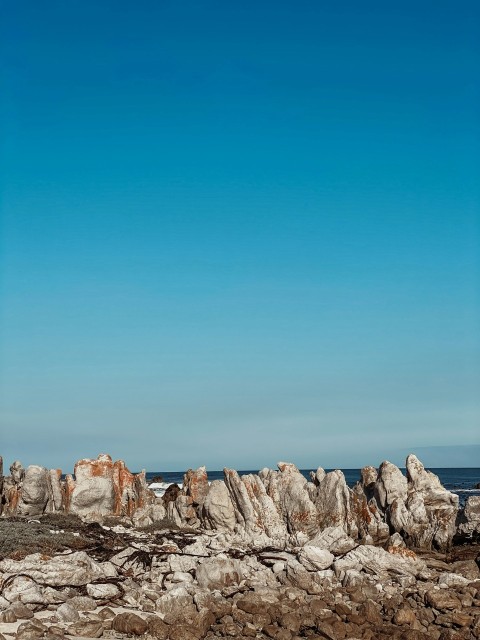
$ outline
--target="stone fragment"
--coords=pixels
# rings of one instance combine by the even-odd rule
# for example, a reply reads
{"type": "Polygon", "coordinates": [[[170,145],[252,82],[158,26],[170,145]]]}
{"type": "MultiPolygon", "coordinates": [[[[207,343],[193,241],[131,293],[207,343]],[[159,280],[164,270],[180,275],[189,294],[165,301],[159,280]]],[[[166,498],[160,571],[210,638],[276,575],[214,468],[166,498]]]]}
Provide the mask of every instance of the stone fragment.
{"type": "Polygon", "coordinates": [[[114,584],[108,583],[102,583],[98,584],[87,584],[87,592],[90,597],[96,599],[105,599],[107,600],[115,598],[119,596],[120,592],[119,588],[114,584]]]}
{"type": "Polygon", "coordinates": [[[139,636],[144,634],[148,628],[148,623],[141,617],[133,613],[123,613],[116,615],[112,622],[112,628],[116,631],[122,633],[139,636]]]}
{"type": "Polygon", "coordinates": [[[412,557],[389,553],[383,549],[368,545],[362,545],[349,552],[342,558],[337,559],[333,565],[336,573],[350,569],[369,571],[379,576],[399,575],[416,576],[426,569],[425,563],[414,556],[412,557]]]}
{"type": "Polygon", "coordinates": [[[11,605],[11,609],[14,613],[17,619],[31,619],[34,615],[31,609],[27,606],[21,602],[16,602],[11,605]]]}
{"type": "Polygon", "coordinates": [[[75,586],[85,585],[105,577],[114,577],[116,573],[110,563],[98,563],[88,556],[84,551],[72,553],[66,556],[47,557],[40,553],[32,554],[18,561],[7,557],[0,561],[0,572],[11,575],[20,574],[27,576],[38,582],[53,586],[62,586],[66,585],[75,586]]]}
{"type": "Polygon", "coordinates": [[[469,496],[465,504],[461,517],[458,529],[459,533],[468,538],[471,538],[475,536],[480,536],[480,496],[469,496]]]}
{"type": "Polygon", "coordinates": [[[309,541],[309,544],[329,551],[335,555],[343,555],[357,546],[357,543],[352,538],[347,535],[342,527],[337,526],[335,527],[328,527],[315,535],[316,536],[309,541]]]}
{"type": "Polygon", "coordinates": [[[87,620],[80,620],[68,626],[67,631],[69,635],[86,638],[101,638],[104,632],[104,628],[102,622],[93,621],[87,620]]]}
{"type": "Polygon", "coordinates": [[[186,495],[191,497],[194,505],[202,505],[209,490],[208,476],[205,466],[202,466],[195,470],[190,469],[184,474],[183,481],[183,490],[186,495]]]}
{"type": "Polygon", "coordinates": [[[31,465],[26,470],[23,480],[20,498],[17,509],[18,515],[31,516],[35,516],[40,515],[44,512],[49,500],[49,473],[46,468],[36,465],[31,465]]]}
{"type": "Polygon", "coordinates": [[[318,548],[317,546],[311,545],[305,545],[300,551],[298,555],[299,560],[308,571],[316,571],[326,569],[331,566],[335,558],[334,555],[327,550],[318,548]]]}
{"type": "Polygon", "coordinates": [[[17,617],[12,609],[12,608],[7,609],[7,610],[0,612],[0,622],[5,623],[13,623],[17,621],[17,617]]]}
{"type": "Polygon", "coordinates": [[[93,598],[86,596],[74,596],[68,600],[68,604],[73,608],[81,612],[91,611],[96,610],[97,604],[93,598]]]}
{"type": "Polygon", "coordinates": [[[60,621],[65,622],[72,623],[77,621],[80,617],[77,609],[73,607],[68,603],[62,603],[56,610],[56,615],[60,621]]]}
{"type": "Polygon", "coordinates": [[[211,590],[217,589],[221,590],[226,587],[234,585],[239,585],[243,578],[242,564],[238,561],[225,558],[221,558],[217,557],[206,560],[197,566],[196,578],[200,587],[207,588],[211,590]]]}
{"type": "Polygon", "coordinates": [[[432,589],[426,592],[425,598],[426,602],[432,607],[441,611],[461,608],[461,603],[457,596],[454,595],[450,590],[444,589],[432,589]]]}
{"type": "Polygon", "coordinates": [[[18,628],[15,636],[16,640],[37,640],[44,637],[47,631],[47,627],[43,623],[38,620],[34,619],[27,622],[21,624],[18,628]]]}
{"type": "Polygon", "coordinates": [[[159,616],[154,616],[148,619],[148,632],[151,636],[160,640],[167,640],[169,635],[169,626],[163,622],[163,620],[159,616]]]}
{"type": "Polygon", "coordinates": [[[454,573],[444,572],[439,575],[438,581],[439,585],[444,585],[448,587],[455,587],[464,586],[470,583],[471,581],[464,577],[458,574],[454,573]]]}

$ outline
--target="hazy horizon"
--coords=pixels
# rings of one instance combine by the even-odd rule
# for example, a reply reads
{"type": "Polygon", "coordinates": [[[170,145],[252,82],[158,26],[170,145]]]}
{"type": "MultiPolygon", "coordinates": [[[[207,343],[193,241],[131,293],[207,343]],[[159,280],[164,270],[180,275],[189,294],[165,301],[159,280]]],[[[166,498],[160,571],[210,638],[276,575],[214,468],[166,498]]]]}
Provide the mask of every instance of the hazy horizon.
{"type": "Polygon", "coordinates": [[[135,468],[182,470],[190,466],[258,468],[285,459],[300,465],[353,468],[390,459],[400,465],[410,450],[430,461],[456,462],[452,466],[480,466],[480,84],[479,3],[401,3],[264,2],[218,3],[89,0],[74,2],[20,0],[2,5],[1,47],[0,308],[0,452],[7,466],[14,460],[72,469],[75,460],[105,452],[135,468]]]}

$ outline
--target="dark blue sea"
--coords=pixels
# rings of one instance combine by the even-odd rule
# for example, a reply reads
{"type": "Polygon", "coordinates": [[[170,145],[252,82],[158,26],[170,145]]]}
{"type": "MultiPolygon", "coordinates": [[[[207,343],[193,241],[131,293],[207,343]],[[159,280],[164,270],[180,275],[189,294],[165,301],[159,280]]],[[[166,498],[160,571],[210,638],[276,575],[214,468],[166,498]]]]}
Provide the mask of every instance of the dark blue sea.
{"type": "MultiPolygon", "coordinates": [[[[429,470],[437,475],[445,488],[459,495],[461,505],[471,495],[480,495],[480,490],[475,486],[480,483],[480,468],[430,468],[429,470]]],[[[159,479],[151,486],[158,495],[162,495],[170,484],[176,483],[181,486],[183,481],[183,471],[173,471],[164,472],[160,471],[158,472],[147,472],[146,476],[147,482],[151,482],[155,478],[159,479]]],[[[342,469],[346,479],[347,484],[351,487],[360,479],[360,469],[342,469]]],[[[223,471],[208,471],[208,480],[223,479],[223,471]]],[[[240,475],[259,472],[257,470],[244,470],[238,472],[240,475]]],[[[304,469],[300,471],[308,479],[310,479],[310,469],[304,469]]],[[[406,473],[405,469],[402,469],[403,473],[406,473]]]]}

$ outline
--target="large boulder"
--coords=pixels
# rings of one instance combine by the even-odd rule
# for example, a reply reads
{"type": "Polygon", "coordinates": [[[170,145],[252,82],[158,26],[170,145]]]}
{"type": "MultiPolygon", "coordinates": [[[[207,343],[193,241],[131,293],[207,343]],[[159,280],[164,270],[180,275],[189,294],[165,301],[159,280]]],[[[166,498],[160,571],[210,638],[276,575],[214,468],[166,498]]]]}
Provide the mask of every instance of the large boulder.
{"type": "Polygon", "coordinates": [[[351,515],[351,510],[350,506],[351,498],[351,491],[347,486],[343,472],[338,470],[327,473],[319,485],[317,490],[316,505],[318,516],[318,528],[322,530],[328,527],[341,527],[346,533],[356,537],[358,529],[351,515]]]}
{"type": "Polygon", "coordinates": [[[352,569],[372,573],[380,577],[391,577],[397,575],[418,576],[427,569],[425,564],[422,560],[418,559],[414,553],[410,551],[390,553],[381,548],[368,545],[360,545],[341,558],[337,559],[334,564],[334,568],[337,575],[344,571],[352,569]]]}
{"type": "Polygon", "coordinates": [[[480,537],[480,496],[470,496],[467,500],[460,518],[458,529],[459,534],[468,538],[476,537],[480,537]]]}
{"type": "Polygon", "coordinates": [[[101,453],[96,460],[84,459],[77,462],[74,469],[75,481],[71,476],[67,478],[68,510],[80,516],[99,517],[113,515],[125,515],[132,516],[135,510],[155,501],[155,495],[147,487],[144,472],[136,475],[132,474],[121,460],[114,463],[109,455],[101,453]]]}
{"type": "Polygon", "coordinates": [[[26,470],[23,480],[22,488],[17,508],[18,515],[31,516],[37,516],[43,514],[46,509],[50,496],[50,476],[49,472],[46,468],[35,465],[30,465],[26,470]]]}
{"type": "Polygon", "coordinates": [[[235,511],[229,491],[224,481],[216,480],[211,483],[208,493],[203,503],[202,518],[203,525],[208,529],[212,529],[233,531],[235,527],[236,521],[235,511]]]}
{"type": "Polygon", "coordinates": [[[30,555],[21,560],[6,558],[0,561],[0,572],[4,574],[4,579],[14,575],[22,575],[42,584],[55,587],[62,586],[82,586],[99,580],[116,576],[116,571],[111,563],[102,564],[95,561],[84,552],[74,552],[65,556],[61,555],[50,557],[40,553],[30,555]]]}
{"type": "Polygon", "coordinates": [[[198,565],[196,572],[196,578],[200,587],[212,590],[221,590],[225,588],[239,585],[243,579],[243,569],[240,561],[220,557],[216,557],[206,560],[198,565]]]}
{"type": "Polygon", "coordinates": [[[183,491],[186,495],[191,497],[194,505],[202,505],[209,490],[208,476],[205,466],[201,466],[196,470],[189,469],[184,475],[183,480],[183,491]]]}
{"type": "Polygon", "coordinates": [[[402,473],[398,467],[388,461],[384,461],[379,467],[378,474],[374,489],[374,496],[379,507],[385,512],[390,505],[398,498],[405,503],[407,496],[407,490],[408,486],[407,479],[402,473]]]}
{"type": "Polygon", "coordinates": [[[276,508],[281,515],[289,534],[305,533],[309,538],[314,535],[318,529],[317,509],[310,496],[309,485],[314,487],[313,483],[308,483],[303,475],[294,464],[285,462],[278,462],[278,472],[263,469],[259,475],[266,489],[266,493],[272,500],[276,508]]]}
{"type": "Polygon", "coordinates": [[[256,521],[255,512],[245,485],[236,470],[225,468],[224,471],[225,484],[229,492],[232,503],[234,507],[235,516],[238,528],[244,531],[248,534],[253,534],[261,530],[256,521]]]}
{"type": "Polygon", "coordinates": [[[287,528],[271,497],[267,493],[264,485],[259,476],[254,474],[249,474],[241,476],[241,480],[245,487],[254,511],[256,524],[267,536],[273,540],[280,541],[285,540],[287,536],[287,528]]]}

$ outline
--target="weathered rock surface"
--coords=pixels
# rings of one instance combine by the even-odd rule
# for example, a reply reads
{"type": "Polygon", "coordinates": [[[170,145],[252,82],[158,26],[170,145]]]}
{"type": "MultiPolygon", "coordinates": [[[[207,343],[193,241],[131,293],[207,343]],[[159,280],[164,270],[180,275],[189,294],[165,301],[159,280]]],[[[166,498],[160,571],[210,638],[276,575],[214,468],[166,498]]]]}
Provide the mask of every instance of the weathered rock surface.
{"type": "Polygon", "coordinates": [[[59,555],[51,558],[39,553],[28,556],[22,560],[14,560],[10,558],[5,558],[0,561],[0,570],[6,577],[18,575],[32,579],[38,583],[53,586],[75,586],[86,585],[95,581],[116,576],[116,571],[110,563],[97,563],[84,552],[74,552],[67,556],[59,555]]]}
{"type": "Polygon", "coordinates": [[[310,483],[294,464],[278,462],[278,470],[263,469],[257,474],[240,475],[233,469],[224,469],[224,481],[216,480],[210,485],[205,467],[186,471],[183,488],[170,486],[163,498],[156,498],[146,485],[144,473],[132,474],[122,461],[113,462],[110,456],[102,454],[96,460],[84,459],[75,464],[74,474],[61,481],[61,472],[32,465],[25,470],[17,461],[10,468],[10,476],[4,478],[0,473],[1,500],[3,515],[38,517],[51,512],[62,512],[75,514],[89,521],[114,516],[126,517],[136,526],[144,526],[166,519],[178,526],[237,534],[245,541],[267,544],[304,546],[307,542],[338,555],[347,552],[352,544],[367,543],[386,544],[391,534],[396,533],[409,548],[448,550],[451,546],[458,519],[458,533],[466,538],[480,534],[480,497],[471,497],[459,518],[458,497],[441,486],[439,479],[425,468],[413,454],[406,459],[407,477],[394,465],[386,460],[379,468],[365,467],[357,484],[352,488],[347,486],[343,473],[338,470],[327,473],[320,467],[312,473],[310,483]],[[322,536],[336,534],[337,543],[322,536]]]}
{"type": "MultiPolygon", "coordinates": [[[[0,561],[0,631],[6,638],[62,640],[65,636],[83,638],[114,638],[141,637],[165,640],[235,639],[318,640],[440,640],[444,638],[467,640],[480,639],[480,581],[473,567],[480,548],[462,546],[445,553],[431,551],[414,553],[402,544],[390,544],[389,549],[353,541],[341,526],[328,528],[311,539],[298,531],[276,545],[268,538],[265,546],[259,545],[266,533],[259,525],[259,539],[248,538],[241,526],[237,531],[166,528],[139,530],[119,525],[113,530],[96,524],[87,526],[105,533],[104,546],[91,548],[96,560],[78,552],[53,555],[33,554],[22,559],[4,558],[0,561]]],[[[389,542],[395,543],[401,536],[395,535],[389,542]]]]}
{"type": "Polygon", "coordinates": [[[459,523],[458,530],[459,534],[468,538],[476,537],[480,537],[480,496],[470,496],[467,500],[459,523]]]}

